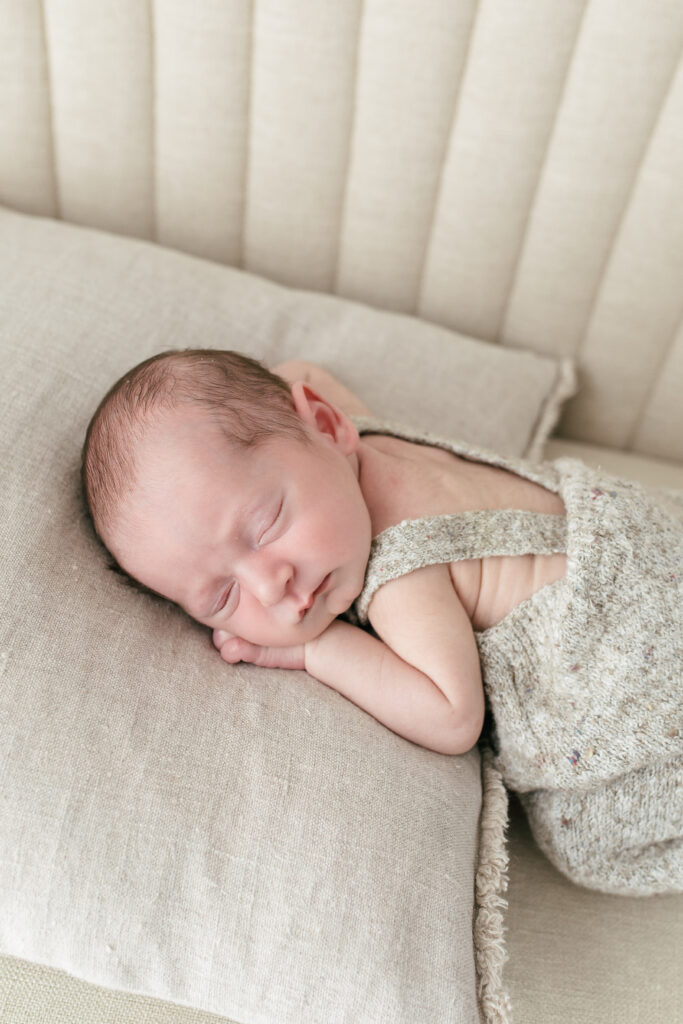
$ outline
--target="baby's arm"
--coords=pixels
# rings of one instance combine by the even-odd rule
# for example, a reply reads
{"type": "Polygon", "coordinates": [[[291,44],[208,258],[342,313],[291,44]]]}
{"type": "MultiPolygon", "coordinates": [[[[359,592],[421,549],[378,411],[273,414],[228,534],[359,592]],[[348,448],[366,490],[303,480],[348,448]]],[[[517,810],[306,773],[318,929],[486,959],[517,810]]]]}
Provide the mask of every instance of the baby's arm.
{"type": "Polygon", "coordinates": [[[382,640],[343,621],[335,620],[322,635],[305,646],[305,666],[310,675],[325,683],[362,708],[394,732],[428,749],[445,754],[464,754],[474,746],[481,731],[483,717],[460,703],[452,703],[435,681],[417,667],[402,658],[382,640]]]}
{"type": "Polygon", "coordinates": [[[272,372],[283,378],[290,384],[299,381],[304,381],[309,384],[324,398],[349,416],[373,416],[370,411],[359,398],[328,372],[317,365],[305,361],[291,360],[272,368],[272,372]]]}
{"type": "Polygon", "coordinates": [[[338,690],[401,735],[428,748],[445,753],[464,753],[476,744],[483,725],[485,707],[479,655],[471,622],[453,585],[448,564],[427,566],[383,585],[375,594],[369,607],[369,619],[380,640],[337,620],[306,651],[306,667],[309,673],[338,690]]]}
{"type": "Polygon", "coordinates": [[[451,583],[447,565],[424,568],[383,586],[376,594],[370,607],[370,620],[377,631],[391,640],[391,644],[343,621],[335,620],[319,637],[301,646],[285,648],[258,648],[238,638],[213,637],[225,661],[248,661],[262,666],[306,669],[312,676],[341,693],[393,731],[418,744],[441,753],[455,754],[467,752],[476,743],[483,724],[484,701],[478,653],[470,621],[451,583]]]}

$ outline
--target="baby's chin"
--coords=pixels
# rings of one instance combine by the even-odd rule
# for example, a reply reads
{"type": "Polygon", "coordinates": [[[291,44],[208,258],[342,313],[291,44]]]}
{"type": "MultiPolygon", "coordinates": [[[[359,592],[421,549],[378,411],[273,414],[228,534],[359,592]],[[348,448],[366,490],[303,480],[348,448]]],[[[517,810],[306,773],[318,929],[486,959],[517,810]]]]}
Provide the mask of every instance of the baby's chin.
{"type": "Polygon", "coordinates": [[[334,620],[336,616],[326,612],[322,614],[309,614],[300,622],[288,627],[282,627],[274,633],[269,632],[262,634],[242,637],[250,642],[261,646],[272,647],[282,647],[295,646],[312,641],[322,634],[334,620]]]}

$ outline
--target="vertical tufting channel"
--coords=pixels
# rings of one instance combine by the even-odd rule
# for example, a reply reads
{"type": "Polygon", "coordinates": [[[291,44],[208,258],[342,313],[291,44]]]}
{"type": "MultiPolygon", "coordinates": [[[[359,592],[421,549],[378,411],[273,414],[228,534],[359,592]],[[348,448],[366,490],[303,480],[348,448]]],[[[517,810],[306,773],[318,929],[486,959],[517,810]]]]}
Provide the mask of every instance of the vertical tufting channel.
{"type": "Polygon", "coordinates": [[[350,104],[351,114],[349,120],[346,144],[346,153],[345,170],[342,175],[342,184],[338,207],[338,220],[336,236],[336,262],[332,277],[331,291],[339,292],[339,272],[341,256],[342,235],[347,203],[350,168],[353,157],[353,145],[355,121],[357,115],[358,99],[358,72],[366,6],[366,0],[360,0],[357,25],[354,68],[349,80],[352,82],[353,94],[350,104]]]}
{"type": "Polygon", "coordinates": [[[50,54],[53,123],[55,136],[56,163],[62,218],[76,223],[95,226],[117,233],[153,238],[152,156],[152,89],[150,59],[150,17],[148,3],[137,0],[99,0],[95,5],[87,0],[45,0],[45,28],[50,54]]]}
{"type": "Polygon", "coordinates": [[[254,13],[254,50],[251,97],[248,202],[245,225],[244,268],[292,285],[328,291],[333,289],[337,260],[339,209],[343,194],[354,90],[355,55],[361,0],[347,0],[343,3],[321,3],[317,0],[257,0],[254,13]]]}
{"type": "Polygon", "coordinates": [[[356,105],[341,236],[336,288],[342,295],[414,313],[424,255],[440,174],[476,10],[475,0],[444,4],[438,0],[382,2],[366,0],[357,64],[356,105]]]}
{"type": "Polygon", "coordinates": [[[191,5],[182,0],[156,0],[155,13],[156,200],[159,242],[230,265],[241,265],[249,125],[249,84],[252,40],[250,3],[243,0],[226,0],[215,4],[191,5]]]}
{"type": "Polygon", "coordinates": [[[0,4],[0,153],[0,203],[22,211],[48,216],[59,216],[59,209],[54,170],[54,157],[51,115],[50,76],[41,0],[24,0],[20,3],[4,0],[0,4]]]}
{"type": "Polygon", "coordinates": [[[577,42],[573,62],[538,189],[516,275],[501,330],[503,343],[530,345],[541,351],[572,354],[580,348],[608,257],[662,102],[667,92],[683,40],[683,7],[678,0],[661,0],[655,17],[650,0],[635,0],[617,5],[611,0],[590,0],[577,42]]]}
{"type": "Polygon", "coordinates": [[[575,438],[600,436],[609,444],[672,458],[683,458],[683,415],[680,394],[683,383],[683,350],[681,346],[681,323],[683,316],[683,59],[679,59],[657,116],[614,239],[578,355],[588,383],[566,413],[563,425],[575,438]]]}
{"type": "Polygon", "coordinates": [[[535,0],[521,0],[514,4],[482,0],[479,11],[443,171],[441,187],[422,280],[418,306],[420,315],[491,340],[496,340],[526,227],[528,214],[555,119],[585,0],[553,0],[553,4],[540,4],[535,0]]]}
{"type": "Polygon", "coordinates": [[[654,386],[648,395],[647,400],[626,447],[645,453],[680,461],[683,457],[683,404],[681,400],[681,383],[683,379],[683,316],[667,349],[654,386]]]}

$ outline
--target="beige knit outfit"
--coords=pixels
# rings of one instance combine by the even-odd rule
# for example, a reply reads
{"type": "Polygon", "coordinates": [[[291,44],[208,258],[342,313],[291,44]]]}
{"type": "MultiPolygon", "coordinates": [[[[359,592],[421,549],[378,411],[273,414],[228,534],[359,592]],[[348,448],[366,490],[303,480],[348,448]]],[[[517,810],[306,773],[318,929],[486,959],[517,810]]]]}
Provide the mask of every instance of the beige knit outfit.
{"type": "Polygon", "coordinates": [[[385,434],[442,448],[468,459],[506,469],[561,495],[567,516],[511,509],[470,511],[405,521],[380,533],[373,541],[363,590],[351,612],[365,625],[371,597],[381,584],[426,565],[499,555],[567,552],[566,577],[542,588],[489,629],[475,632],[492,727],[485,739],[493,751],[493,764],[507,786],[519,793],[537,843],[557,868],[577,883],[606,892],[636,894],[683,891],[683,509],[683,491],[649,491],[567,457],[538,465],[366,418],[353,419],[361,433],[385,434]]]}

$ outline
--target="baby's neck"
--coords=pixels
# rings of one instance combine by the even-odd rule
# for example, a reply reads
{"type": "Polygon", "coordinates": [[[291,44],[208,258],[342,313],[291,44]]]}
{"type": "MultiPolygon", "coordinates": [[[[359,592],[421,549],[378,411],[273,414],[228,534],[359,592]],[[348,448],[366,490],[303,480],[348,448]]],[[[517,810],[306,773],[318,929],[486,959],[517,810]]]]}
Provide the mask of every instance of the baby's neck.
{"type": "Polygon", "coordinates": [[[395,488],[391,478],[391,474],[395,461],[390,455],[361,438],[356,452],[351,458],[356,460],[356,474],[361,491],[370,515],[374,536],[376,522],[386,514],[386,507],[395,488]]]}

